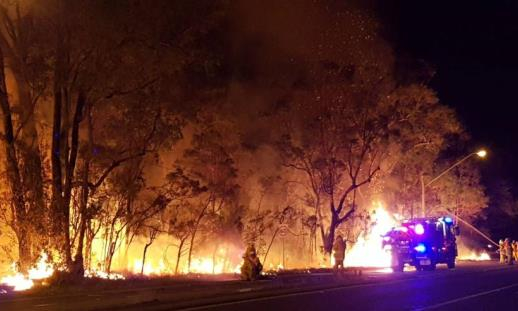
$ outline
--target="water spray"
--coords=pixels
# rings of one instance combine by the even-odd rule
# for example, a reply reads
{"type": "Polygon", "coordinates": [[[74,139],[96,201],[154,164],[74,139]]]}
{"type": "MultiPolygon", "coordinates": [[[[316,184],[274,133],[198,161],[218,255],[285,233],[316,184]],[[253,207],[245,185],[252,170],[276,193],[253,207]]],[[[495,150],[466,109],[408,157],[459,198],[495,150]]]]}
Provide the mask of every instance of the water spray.
{"type": "Polygon", "coordinates": [[[499,244],[494,241],[489,237],[485,234],[469,223],[458,216],[455,217],[458,219],[458,220],[472,229],[483,237],[496,246],[499,247],[499,244]]]}

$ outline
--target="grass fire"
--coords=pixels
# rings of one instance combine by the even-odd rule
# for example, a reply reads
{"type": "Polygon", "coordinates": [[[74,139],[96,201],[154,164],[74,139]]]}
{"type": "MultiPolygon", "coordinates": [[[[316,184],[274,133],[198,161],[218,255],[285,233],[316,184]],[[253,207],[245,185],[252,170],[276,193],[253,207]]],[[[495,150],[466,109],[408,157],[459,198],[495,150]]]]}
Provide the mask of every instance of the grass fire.
{"type": "MultiPolygon", "coordinates": [[[[268,296],[295,297],[286,284],[296,283],[295,289],[340,286],[372,279],[396,280],[427,275],[425,271],[445,270],[455,273],[487,266],[498,258],[509,266],[518,260],[518,225],[518,209],[509,178],[486,173],[505,156],[501,148],[476,136],[464,114],[468,109],[460,109],[439,79],[453,69],[477,67],[476,59],[463,66],[456,58],[437,69],[418,52],[429,48],[406,50],[405,37],[394,33],[401,8],[380,1],[170,0],[0,0],[0,310],[9,301],[19,301],[19,309],[31,309],[42,296],[42,309],[125,309],[125,302],[143,310],[160,309],[171,296],[181,301],[169,309],[196,307],[206,301],[196,296],[208,288],[212,298],[228,302],[222,293],[257,298],[256,293],[268,287],[268,296]]],[[[469,84],[470,92],[484,88],[469,84]]]]}

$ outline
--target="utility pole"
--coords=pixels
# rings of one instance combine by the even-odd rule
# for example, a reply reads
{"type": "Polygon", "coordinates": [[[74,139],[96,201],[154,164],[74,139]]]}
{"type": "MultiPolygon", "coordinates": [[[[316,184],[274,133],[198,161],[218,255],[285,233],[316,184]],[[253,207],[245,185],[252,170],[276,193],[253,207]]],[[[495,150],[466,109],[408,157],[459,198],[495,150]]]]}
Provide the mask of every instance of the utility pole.
{"type": "Polygon", "coordinates": [[[421,215],[423,218],[426,217],[425,197],[425,189],[424,176],[422,171],[420,176],[421,186],[421,215]]]}
{"type": "Polygon", "coordinates": [[[482,149],[477,152],[471,153],[466,156],[458,161],[431,180],[427,183],[425,185],[424,179],[424,175],[422,171],[420,176],[421,182],[421,207],[422,217],[426,217],[425,198],[425,188],[427,187],[447,173],[451,170],[459,165],[471,157],[475,155],[479,157],[480,158],[485,158],[487,154],[486,150],[482,149]]]}

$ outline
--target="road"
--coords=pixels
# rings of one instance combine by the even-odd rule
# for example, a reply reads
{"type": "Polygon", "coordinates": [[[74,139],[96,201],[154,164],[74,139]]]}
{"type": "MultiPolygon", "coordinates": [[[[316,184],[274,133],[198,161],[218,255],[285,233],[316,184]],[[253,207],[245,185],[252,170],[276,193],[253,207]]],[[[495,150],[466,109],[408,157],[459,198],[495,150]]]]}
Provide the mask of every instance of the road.
{"type": "Polygon", "coordinates": [[[183,310],[274,310],[278,309],[287,310],[424,310],[498,310],[518,310],[518,268],[485,263],[467,263],[459,265],[457,269],[451,271],[440,267],[436,272],[404,272],[408,276],[403,278],[399,275],[380,276],[370,275],[371,279],[380,281],[356,285],[346,285],[328,289],[312,290],[304,292],[284,294],[241,301],[216,304],[209,306],[190,308],[183,310]]]}
{"type": "Polygon", "coordinates": [[[460,263],[456,269],[450,270],[440,267],[435,271],[394,273],[366,272],[359,276],[347,274],[339,278],[327,273],[309,275],[287,276],[252,283],[232,281],[220,282],[164,284],[157,286],[96,291],[92,290],[64,294],[42,295],[41,294],[4,297],[0,296],[0,310],[179,310],[306,310],[495,310],[501,308],[508,310],[518,310],[518,266],[507,266],[492,262],[481,262],[477,263],[460,263]]]}

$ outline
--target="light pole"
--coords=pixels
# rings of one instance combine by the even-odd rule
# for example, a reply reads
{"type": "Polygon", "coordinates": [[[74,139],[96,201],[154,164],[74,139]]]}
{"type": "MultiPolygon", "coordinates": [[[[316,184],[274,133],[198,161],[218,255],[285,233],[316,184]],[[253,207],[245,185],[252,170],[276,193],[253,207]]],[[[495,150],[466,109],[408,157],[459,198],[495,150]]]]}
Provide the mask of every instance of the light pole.
{"type": "Polygon", "coordinates": [[[475,155],[481,158],[485,158],[487,154],[487,150],[482,149],[476,152],[472,153],[471,153],[458,161],[431,180],[427,183],[425,183],[423,174],[421,172],[421,199],[422,217],[426,217],[425,208],[425,189],[430,185],[448,172],[462,163],[468,159],[475,155]]]}

